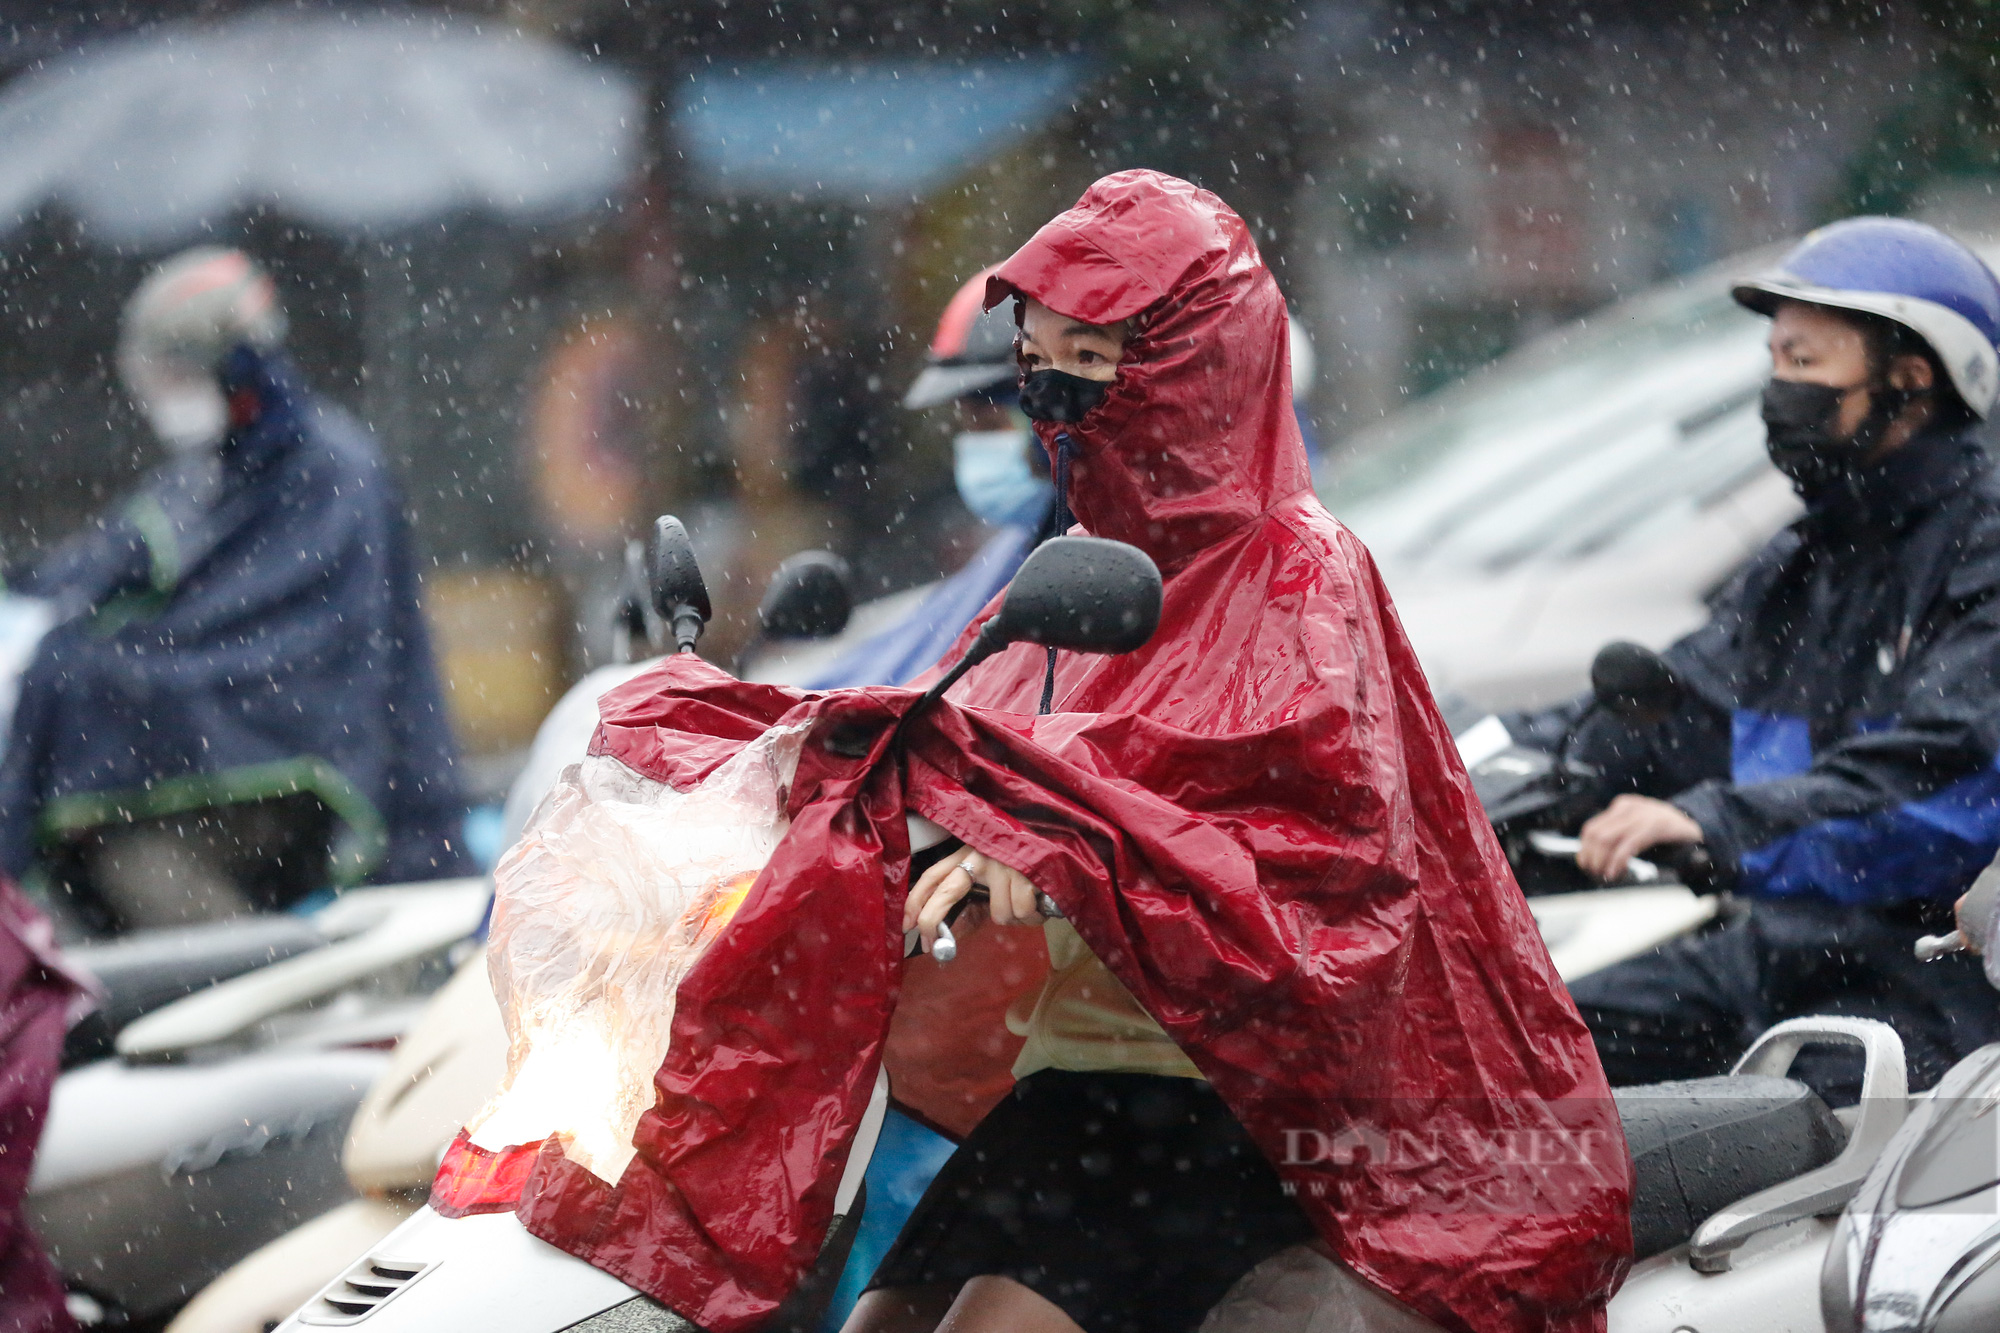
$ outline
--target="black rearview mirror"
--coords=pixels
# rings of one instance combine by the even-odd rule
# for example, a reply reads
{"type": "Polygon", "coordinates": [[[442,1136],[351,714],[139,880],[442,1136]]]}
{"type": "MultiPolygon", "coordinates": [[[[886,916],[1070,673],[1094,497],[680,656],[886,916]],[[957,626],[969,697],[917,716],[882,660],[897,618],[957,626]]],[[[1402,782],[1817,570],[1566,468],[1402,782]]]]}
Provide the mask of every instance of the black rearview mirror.
{"type": "Polygon", "coordinates": [[[1013,643],[1026,642],[1060,649],[1105,654],[1127,653],[1147,643],[1158,626],[1163,596],[1162,579],[1153,561],[1138,548],[1109,539],[1080,536],[1058,536],[1045,541],[1025,561],[1009,585],[1000,610],[987,621],[963,658],[927,691],[910,716],[940,697],[973,666],[1013,643]]]}
{"type": "Polygon", "coordinates": [[[1614,714],[1626,720],[1651,723],[1660,722],[1677,710],[1683,698],[1683,687],[1666,661],[1652,650],[1635,643],[1621,641],[1606,645],[1596,656],[1591,667],[1591,680],[1594,697],[1614,714]]]}
{"type": "Polygon", "coordinates": [[[679,652],[692,652],[713,612],[711,602],[686,529],[677,517],[663,515],[656,520],[650,563],[650,589],[655,609],[672,630],[679,652]]]}
{"type": "Polygon", "coordinates": [[[759,626],[764,636],[780,639],[817,639],[835,637],[845,628],[854,609],[851,576],[847,562],[827,550],[812,550],[795,553],[775,569],[758,609],[759,626]]]}
{"type": "Polygon", "coordinates": [[[1148,641],[1157,627],[1162,601],[1162,579],[1152,560],[1134,546],[1101,538],[1060,535],[1045,542],[1031,554],[1011,581],[998,614],[989,623],[987,632],[999,635],[1003,643],[1028,642],[1061,649],[1107,654],[1130,652],[1148,641]]]}

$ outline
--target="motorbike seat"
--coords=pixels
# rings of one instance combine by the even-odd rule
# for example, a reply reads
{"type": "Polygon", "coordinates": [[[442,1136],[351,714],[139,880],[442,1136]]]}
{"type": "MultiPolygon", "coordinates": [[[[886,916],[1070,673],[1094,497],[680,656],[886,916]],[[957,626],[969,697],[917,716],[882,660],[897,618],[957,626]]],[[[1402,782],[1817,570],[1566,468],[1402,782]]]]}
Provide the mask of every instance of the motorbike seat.
{"type": "Polygon", "coordinates": [[[1734,1075],[1621,1088],[1613,1090],[1635,1171],[1632,1222],[1636,1259],[1643,1259],[1689,1241],[1706,1218],[1737,1201],[1832,1161],[1845,1144],[1846,1131],[1815,1092],[1795,1079],[1763,1076],[1734,1075]]]}
{"type": "Polygon", "coordinates": [[[324,945],[327,938],[307,920],[285,915],[258,915],[188,926],[139,931],[108,942],[66,948],[66,958],[99,981],[104,993],[98,1008],[70,1030],[65,1041],[63,1067],[67,1068],[111,1055],[116,1034],[132,1021],[200,989],[324,945]]]}

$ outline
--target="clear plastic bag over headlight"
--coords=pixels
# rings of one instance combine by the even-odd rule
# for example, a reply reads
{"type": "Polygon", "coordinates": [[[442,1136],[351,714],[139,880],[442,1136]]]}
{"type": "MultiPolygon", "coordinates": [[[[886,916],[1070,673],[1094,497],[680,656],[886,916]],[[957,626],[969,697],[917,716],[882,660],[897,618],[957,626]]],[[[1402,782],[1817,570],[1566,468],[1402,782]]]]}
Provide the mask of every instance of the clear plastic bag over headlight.
{"type": "Polygon", "coordinates": [[[609,757],[594,756],[567,770],[498,867],[488,964],[510,1039],[507,1077],[493,1103],[467,1126],[473,1146],[492,1152],[557,1137],[571,1160],[614,1184],[633,1155],[632,1134],[639,1117],[653,1104],[653,1079],[667,1053],[678,985],[730,920],[788,828],[784,800],[797,762],[804,728],[774,728],[685,792],[640,776],[609,757]]]}

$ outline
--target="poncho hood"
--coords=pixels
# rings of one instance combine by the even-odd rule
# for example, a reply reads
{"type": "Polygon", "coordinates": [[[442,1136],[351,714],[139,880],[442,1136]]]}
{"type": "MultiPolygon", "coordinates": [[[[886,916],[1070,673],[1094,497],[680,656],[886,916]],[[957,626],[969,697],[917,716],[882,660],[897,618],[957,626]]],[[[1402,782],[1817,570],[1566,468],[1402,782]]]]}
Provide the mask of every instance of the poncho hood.
{"type": "Polygon", "coordinates": [[[1015,294],[1032,298],[1059,314],[1094,325],[1132,321],[1123,362],[1103,402],[1075,426],[1037,423],[1038,434],[1054,459],[1059,435],[1067,433],[1072,449],[1071,507],[1087,532],[1140,546],[1169,574],[1203,548],[1310,485],[1309,467],[1291,402],[1286,306],[1243,221],[1214,194],[1158,172],[1134,169],[1102,178],[1070,209],[1043,227],[987,280],[988,307],[1015,294]]]}
{"type": "MultiPolygon", "coordinates": [[[[1005,1002],[1039,984],[1047,964],[981,941],[1040,940],[1036,930],[973,931],[950,967],[901,957],[909,858],[904,815],[915,811],[1027,876],[1211,1082],[1328,1243],[1356,1272],[1446,1328],[1489,1333],[1597,1331],[1629,1256],[1630,1159],[1596,1055],[1495,840],[1368,553],[1312,496],[1290,407],[1283,305],[1241,222],[1212,196],[1154,172],[1110,176],[1000,268],[990,295],[1022,290],[1079,319],[1140,321],[1116,388],[1086,421],[1073,496],[1086,528],[1141,544],[1168,568],[1161,624],[1146,646],[1118,657],[1057,653],[1053,713],[1037,716],[1047,652],[1021,643],[990,658],[889,741],[913,693],[880,687],[814,694],[740,682],[683,655],[605,695],[593,749],[647,779],[685,790],[775,725],[805,728],[783,836],[733,920],[676,989],[672,1042],[632,1141],[638,1154],[609,1185],[568,1159],[554,1138],[494,1200],[494,1165],[456,1150],[432,1196],[446,1210],[512,1206],[532,1232],[615,1273],[716,1333],[748,1333],[782,1301],[819,1251],[844,1163],[878,1068],[888,1067],[894,1097],[935,1124],[967,1128],[1008,1085],[1005,1002]]],[[[496,923],[510,910],[504,865],[496,923]]],[[[956,661],[984,614],[943,660],[956,661]]]]}

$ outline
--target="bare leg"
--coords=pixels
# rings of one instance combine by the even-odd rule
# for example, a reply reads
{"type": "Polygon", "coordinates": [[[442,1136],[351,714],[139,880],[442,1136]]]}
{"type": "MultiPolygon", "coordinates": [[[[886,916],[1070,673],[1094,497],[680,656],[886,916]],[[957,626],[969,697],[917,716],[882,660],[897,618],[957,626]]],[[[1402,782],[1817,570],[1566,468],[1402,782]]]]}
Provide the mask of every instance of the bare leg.
{"type": "Polygon", "coordinates": [[[862,1295],[844,1325],[841,1333],[934,1333],[952,1303],[952,1292],[942,1287],[872,1289],[862,1295]]]}
{"type": "Polygon", "coordinates": [[[979,1276],[966,1282],[938,1328],[938,1333],[1083,1333],[1082,1329],[1057,1306],[1029,1288],[1007,1277],[979,1276]]]}
{"type": "Polygon", "coordinates": [[[967,1280],[954,1301],[945,1288],[878,1289],[864,1294],[843,1328],[843,1333],[1084,1333],[1060,1308],[1013,1279],[983,1275],[967,1280]]]}

